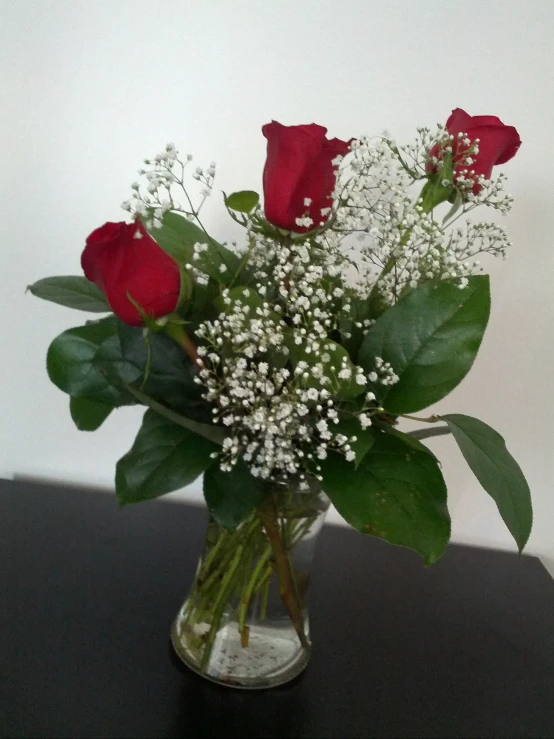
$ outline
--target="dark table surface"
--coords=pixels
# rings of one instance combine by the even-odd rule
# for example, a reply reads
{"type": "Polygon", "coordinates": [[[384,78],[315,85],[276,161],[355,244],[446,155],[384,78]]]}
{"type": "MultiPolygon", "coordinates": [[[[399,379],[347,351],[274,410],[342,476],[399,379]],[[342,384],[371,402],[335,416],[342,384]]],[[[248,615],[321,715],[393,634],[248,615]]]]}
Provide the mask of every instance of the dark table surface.
{"type": "Polygon", "coordinates": [[[198,507],[157,500],[119,510],[112,495],[40,484],[2,481],[0,491],[0,734],[13,737],[349,737],[554,737],[554,582],[537,558],[451,545],[442,561],[427,570],[418,555],[339,527],[324,527],[315,562],[311,607],[314,650],[308,670],[292,684],[267,691],[239,691],[215,686],[190,672],[173,657],[168,630],[192,580],[204,533],[205,511],[198,507]]]}

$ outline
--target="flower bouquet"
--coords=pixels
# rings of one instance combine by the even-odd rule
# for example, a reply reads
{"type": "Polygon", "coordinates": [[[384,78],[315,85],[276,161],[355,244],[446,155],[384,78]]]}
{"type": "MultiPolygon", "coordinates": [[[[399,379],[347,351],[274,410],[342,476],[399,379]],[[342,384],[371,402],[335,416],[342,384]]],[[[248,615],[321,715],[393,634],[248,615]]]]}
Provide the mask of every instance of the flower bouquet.
{"type": "Polygon", "coordinates": [[[511,160],[520,145],[519,133],[493,116],[472,116],[457,108],[443,127],[418,129],[414,143],[402,147],[386,134],[376,138],[328,139],[321,125],[284,126],[275,121],[262,128],[268,146],[263,179],[264,201],[251,189],[222,195],[229,217],[244,229],[243,243],[219,244],[205,228],[201,209],[213,189],[215,165],[194,168],[191,155],[181,156],[172,143],[145,164],[123,208],[130,214],[127,222],[107,223],[89,234],[82,256],[83,276],[49,277],[29,287],[34,296],[87,312],[106,315],[60,334],[48,349],[47,368],[51,382],[70,396],[70,412],[78,429],[96,430],[115,408],[138,404],[147,407],[133,447],[116,464],[116,495],[122,505],[147,500],[184,487],[201,475],[209,516],[206,542],[194,582],[171,630],[176,651],[189,666],[209,678],[236,687],[265,687],[289,680],[305,668],[310,649],[307,597],[314,542],[330,501],[349,524],[361,532],[417,551],[428,565],[440,559],[451,536],[446,487],[437,458],[421,440],[449,432],[486,492],[491,496],[521,551],[530,535],[532,512],[528,485],[500,435],[482,421],[462,414],[414,415],[448,395],[471,369],[486,329],[490,307],[489,278],[481,272],[479,255],[504,256],[510,243],[503,228],[466,217],[480,206],[507,213],[513,200],[504,191],[505,176],[492,177],[493,167],[511,160]],[[403,418],[422,421],[421,429],[407,433],[401,428],[403,418]]]}

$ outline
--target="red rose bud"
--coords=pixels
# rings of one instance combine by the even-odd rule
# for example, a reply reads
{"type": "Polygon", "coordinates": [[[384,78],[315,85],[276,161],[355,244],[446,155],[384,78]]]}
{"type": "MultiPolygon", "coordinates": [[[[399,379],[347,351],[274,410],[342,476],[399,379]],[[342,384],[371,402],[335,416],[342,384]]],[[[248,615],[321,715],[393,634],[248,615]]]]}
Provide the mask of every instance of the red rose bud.
{"type": "MultiPolygon", "coordinates": [[[[454,137],[453,146],[454,175],[462,170],[473,171],[476,177],[482,175],[486,180],[491,178],[493,167],[505,163],[515,156],[521,144],[521,139],[515,127],[505,125],[497,116],[471,116],[462,109],[458,108],[453,111],[446,124],[447,131],[454,137]],[[458,154],[459,150],[466,151],[468,148],[459,137],[460,133],[466,134],[472,145],[478,139],[479,152],[475,155],[470,155],[473,160],[471,164],[465,163],[465,156],[458,154]]],[[[481,188],[476,184],[473,189],[476,195],[481,188]]],[[[432,149],[430,156],[436,155],[436,149],[432,149]]]]}
{"type": "Polygon", "coordinates": [[[316,124],[288,126],[273,121],[263,126],[262,131],[268,142],[266,162],[263,177],[265,216],[270,223],[287,230],[304,233],[327,221],[333,204],[332,197],[336,182],[336,167],[332,162],[338,156],[344,156],[348,153],[350,143],[335,138],[330,140],[326,138],[327,129],[316,124]]]}
{"type": "Polygon", "coordinates": [[[81,263],[86,277],[97,285],[105,295],[114,313],[124,322],[133,326],[140,326],[144,324],[143,318],[133,301],[150,317],[159,318],[171,313],[177,308],[181,287],[181,273],[179,265],[167,254],[149,234],[140,220],[131,224],[123,223],[107,223],[92,232],[88,238],[81,259],[81,263]]]}

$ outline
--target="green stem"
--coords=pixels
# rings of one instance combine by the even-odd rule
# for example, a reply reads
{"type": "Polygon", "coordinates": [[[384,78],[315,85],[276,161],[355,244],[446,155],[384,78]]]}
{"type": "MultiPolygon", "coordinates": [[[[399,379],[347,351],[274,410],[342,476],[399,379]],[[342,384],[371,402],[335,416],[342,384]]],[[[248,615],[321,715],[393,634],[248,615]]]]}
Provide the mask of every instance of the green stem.
{"type": "Polygon", "coordinates": [[[164,332],[176,341],[184,350],[199,369],[202,369],[203,367],[199,360],[196,346],[190,337],[189,337],[181,323],[175,323],[170,320],[164,325],[164,332]]]}
{"type": "Polygon", "coordinates": [[[250,243],[249,247],[247,251],[244,255],[239,265],[237,270],[232,279],[228,287],[230,289],[232,288],[249,259],[254,245],[252,238],[250,238],[250,243]]]}
{"type": "Polygon", "coordinates": [[[255,587],[260,578],[260,574],[266,565],[272,553],[271,548],[268,548],[264,554],[259,560],[246,587],[242,597],[239,612],[239,632],[242,634],[246,629],[246,621],[249,607],[255,587]]]}
{"type": "Polygon", "coordinates": [[[271,572],[270,575],[266,580],[264,585],[262,585],[263,589],[262,600],[260,614],[260,620],[265,620],[267,614],[267,610],[269,597],[270,582],[271,572]]]}
{"type": "Polygon", "coordinates": [[[423,439],[443,435],[447,435],[451,433],[450,427],[446,426],[442,426],[437,428],[423,429],[417,429],[413,431],[407,433],[411,436],[420,440],[423,439]]]}
{"type": "MultiPolygon", "coordinates": [[[[223,531],[218,537],[216,543],[211,550],[208,555],[202,563],[202,571],[207,574],[209,571],[212,563],[216,556],[219,552],[222,547],[224,542],[230,537],[227,531],[223,531]]],[[[199,579],[202,580],[202,574],[201,572],[199,579]]]]}
{"type": "Polygon", "coordinates": [[[302,646],[308,650],[309,643],[304,630],[304,620],[300,605],[296,599],[288,561],[279,530],[277,508],[274,501],[273,512],[265,510],[259,511],[259,516],[271,544],[274,556],[276,569],[279,580],[281,598],[289,614],[302,646]]]}
{"type": "Polygon", "coordinates": [[[216,600],[213,609],[213,618],[211,622],[210,629],[205,643],[201,663],[201,668],[205,669],[209,661],[217,633],[219,629],[221,620],[227,600],[228,595],[228,591],[232,585],[232,581],[241,559],[243,547],[239,546],[231,563],[227,572],[224,577],[216,600]]]}
{"type": "MultiPolygon", "coordinates": [[[[443,419],[439,416],[432,416],[427,418],[423,418],[406,414],[400,414],[395,414],[401,417],[420,422],[431,423],[437,423],[443,419]]],[[[389,413],[386,410],[385,413],[389,413]]]]}

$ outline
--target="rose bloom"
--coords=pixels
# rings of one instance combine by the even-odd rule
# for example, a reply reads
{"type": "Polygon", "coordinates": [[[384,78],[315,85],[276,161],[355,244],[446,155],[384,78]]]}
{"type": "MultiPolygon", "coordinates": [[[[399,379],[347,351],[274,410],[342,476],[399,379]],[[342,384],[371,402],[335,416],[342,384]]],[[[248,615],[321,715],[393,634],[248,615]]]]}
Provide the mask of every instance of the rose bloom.
{"type": "MultiPolygon", "coordinates": [[[[447,131],[454,137],[454,148],[455,168],[456,172],[467,169],[468,171],[473,170],[476,176],[482,175],[487,179],[491,178],[493,167],[505,163],[515,156],[521,144],[521,139],[515,127],[505,125],[497,116],[471,116],[462,109],[458,108],[453,111],[446,124],[447,131]],[[456,163],[456,151],[459,133],[464,133],[473,142],[478,139],[479,154],[473,156],[473,163],[465,164],[462,157],[456,163]]],[[[474,191],[477,195],[480,189],[480,185],[475,185],[474,191]]],[[[433,157],[434,148],[429,154],[433,157]]]]}
{"type": "Polygon", "coordinates": [[[332,162],[338,156],[344,156],[349,152],[349,143],[336,138],[326,139],[327,129],[317,124],[285,126],[275,121],[263,126],[262,131],[268,142],[266,162],[263,177],[265,216],[270,223],[287,230],[303,233],[319,226],[327,221],[333,203],[332,197],[336,182],[336,167],[332,162]]]}
{"type": "Polygon", "coordinates": [[[164,251],[146,230],[142,222],[138,220],[133,224],[108,222],[90,234],[81,258],[81,263],[86,277],[101,289],[114,313],[124,322],[133,326],[144,325],[143,317],[132,301],[139,305],[143,312],[155,319],[171,313],[177,308],[181,287],[181,273],[179,265],[164,251]]]}

